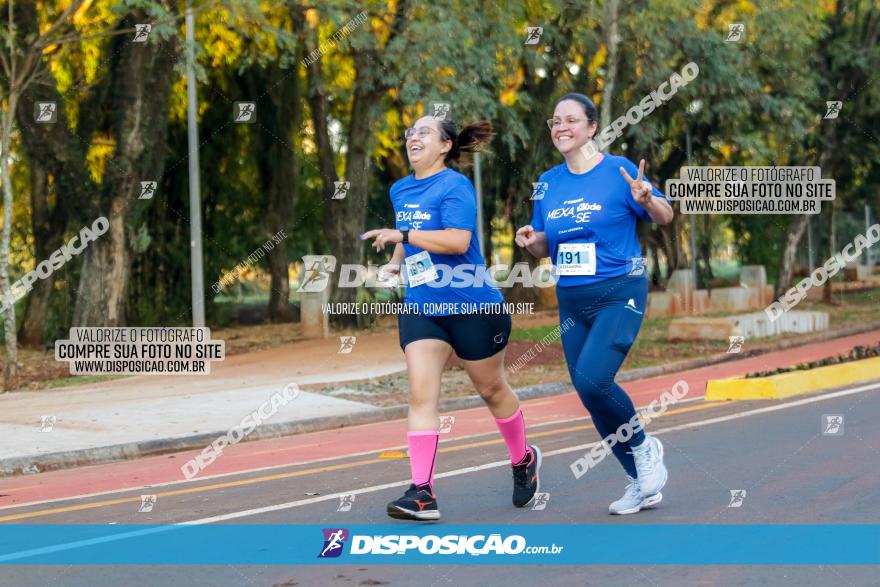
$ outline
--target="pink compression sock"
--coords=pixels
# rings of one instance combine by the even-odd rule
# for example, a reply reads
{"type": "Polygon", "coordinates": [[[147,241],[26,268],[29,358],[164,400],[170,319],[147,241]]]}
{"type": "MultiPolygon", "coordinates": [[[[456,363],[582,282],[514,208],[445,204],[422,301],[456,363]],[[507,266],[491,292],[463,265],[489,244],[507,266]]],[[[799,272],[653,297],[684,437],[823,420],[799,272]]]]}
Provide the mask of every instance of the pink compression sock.
{"type": "Polygon", "coordinates": [[[410,431],[407,435],[412,478],[412,483],[416,485],[430,484],[433,491],[433,480],[437,449],[439,441],[439,431],[410,431]]]}
{"type": "Polygon", "coordinates": [[[521,462],[527,453],[525,428],[523,415],[519,407],[512,416],[504,419],[496,419],[496,423],[503,437],[509,451],[512,464],[517,464],[521,462]]]}

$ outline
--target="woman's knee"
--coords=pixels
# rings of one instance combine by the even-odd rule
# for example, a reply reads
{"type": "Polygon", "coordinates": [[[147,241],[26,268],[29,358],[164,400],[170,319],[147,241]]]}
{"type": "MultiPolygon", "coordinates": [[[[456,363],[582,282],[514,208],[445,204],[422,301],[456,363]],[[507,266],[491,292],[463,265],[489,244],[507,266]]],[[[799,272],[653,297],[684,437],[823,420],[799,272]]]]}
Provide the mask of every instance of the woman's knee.
{"type": "Polygon", "coordinates": [[[595,372],[586,371],[588,372],[576,372],[573,378],[575,388],[583,403],[588,409],[592,406],[599,405],[608,399],[614,381],[612,376],[595,372]]]}
{"type": "Polygon", "coordinates": [[[490,401],[497,400],[506,395],[510,390],[509,386],[505,380],[503,378],[477,382],[475,382],[475,386],[481,398],[485,401],[490,401]]]}
{"type": "Polygon", "coordinates": [[[434,418],[438,417],[439,413],[437,398],[433,398],[429,397],[410,394],[408,404],[410,418],[414,417],[422,419],[429,418],[434,418]]]}

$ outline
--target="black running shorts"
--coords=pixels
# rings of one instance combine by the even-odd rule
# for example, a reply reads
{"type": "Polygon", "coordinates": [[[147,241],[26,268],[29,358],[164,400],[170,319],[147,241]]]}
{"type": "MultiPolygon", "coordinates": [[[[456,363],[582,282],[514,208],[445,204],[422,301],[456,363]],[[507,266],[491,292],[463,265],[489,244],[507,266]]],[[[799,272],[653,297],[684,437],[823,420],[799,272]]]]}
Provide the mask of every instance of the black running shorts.
{"type": "Polygon", "coordinates": [[[503,311],[499,313],[457,314],[445,316],[427,316],[419,314],[399,314],[398,319],[400,345],[403,350],[408,344],[417,340],[428,339],[442,340],[448,343],[462,360],[475,361],[491,357],[506,347],[512,326],[511,314],[503,311]]]}

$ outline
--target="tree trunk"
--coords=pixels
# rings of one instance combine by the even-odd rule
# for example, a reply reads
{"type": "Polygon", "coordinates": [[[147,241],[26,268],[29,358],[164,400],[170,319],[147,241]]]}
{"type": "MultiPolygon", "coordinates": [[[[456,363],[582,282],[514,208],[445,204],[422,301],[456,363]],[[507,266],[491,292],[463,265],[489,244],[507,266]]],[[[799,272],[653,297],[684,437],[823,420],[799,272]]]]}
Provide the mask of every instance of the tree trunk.
{"type": "Polygon", "coordinates": [[[651,230],[646,240],[647,255],[646,256],[653,259],[650,272],[650,284],[655,287],[660,287],[662,279],[660,249],[658,245],[655,231],[651,230]]]}
{"type": "MultiPolygon", "coordinates": [[[[125,303],[131,267],[131,252],[128,240],[128,228],[136,224],[139,216],[152,200],[138,200],[142,181],[160,181],[164,165],[168,107],[174,66],[181,46],[176,38],[153,40],[140,44],[131,43],[127,37],[115,37],[111,45],[112,59],[110,67],[111,109],[117,115],[114,125],[116,147],[114,157],[108,162],[99,207],[100,213],[109,219],[110,227],[108,233],[98,238],[85,251],[73,322],[76,326],[117,326],[125,324],[125,303]]],[[[148,16],[139,10],[128,15],[127,22],[145,22],[148,16]]],[[[162,193],[155,193],[154,198],[162,198],[162,193]]]]}
{"type": "MultiPolygon", "coordinates": [[[[297,159],[295,149],[291,146],[294,142],[294,130],[299,128],[301,114],[298,76],[289,69],[281,69],[276,62],[265,66],[254,65],[245,75],[246,85],[251,96],[267,95],[257,105],[258,124],[255,142],[256,156],[266,213],[265,227],[267,240],[276,235],[277,242],[269,241],[273,246],[267,253],[267,264],[271,280],[269,301],[267,311],[270,321],[281,322],[293,320],[289,302],[289,282],[287,244],[283,236],[277,233],[290,229],[297,181],[297,159]]],[[[291,67],[299,67],[299,55],[293,61],[291,67]]]]}
{"type": "Polygon", "coordinates": [[[605,5],[603,28],[605,35],[605,42],[607,50],[607,62],[606,73],[603,80],[604,84],[602,97],[600,130],[610,125],[612,120],[612,106],[618,63],[619,46],[621,38],[619,32],[619,0],[606,0],[605,5]]]}
{"type": "Polygon", "coordinates": [[[703,230],[698,241],[700,258],[703,264],[703,283],[708,289],[708,285],[714,276],[711,266],[712,238],[711,216],[705,214],[702,218],[703,230]]]}
{"type": "MultiPolygon", "coordinates": [[[[515,235],[516,230],[530,222],[533,211],[533,204],[530,199],[533,189],[533,183],[537,181],[548,158],[548,143],[545,111],[529,109],[522,124],[529,130],[526,136],[535,138],[531,143],[517,145],[509,166],[504,168],[520,170],[508,181],[505,177],[507,208],[515,235]]],[[[553,50],[544,54],[543,66],[547,72],[544,78],[536,76],[524,54],[520,61],[520,70],[524,81],[520,89],[523,93],[531,96],[535,104],[551,104],[558,91],[563,69],[566,65],[562,52],[553,50]]],[[[545,39],[548,44],[562,42],[571,37],[572,29],[578,15],[575,5],[568,5],[546,28],[554,32],[545,39]]],[[[517,282],[505,296],[509,302],[538,303],[537,288],[525,288],[517,282]]],[[[526,250],[511,242],[513,253],[513,264],[527,262],[532,269],[539,262],[526,250]]],[[[499,139],[495,144],[504,145],[499,139]]]]}
{"type": "MultiPolygon", "coordinates": [[[[64,230],[58,221],[59,203],[50,211],[48,204],[48,173],[41,161],[31,160],[29,164],[31,171],[31,205],[32,227],[34,235],[36,263],[48,259],[52,252],[58,249],[62,243],[64,230]]],[[[19,337],[23,345],[38,347],[42,345],[44,336],[43,329],[48,312],[54,285],[54,278],[37,280],[33,285],[33,290],[28,296],[24,319],[19,332],[19,337]]],[[[56,203],[63,198],[56,198],[56,203]]]]}
{"type": "MultiPolygon", "coordinates": [[[[325,208],[324,223],[331,252],[337,256],[337,263],[363,264],[364,258],[364,246],[359,236],[366,228],[370,166],[369,154],[373,143],[370,124],[373,117],[373,112],[383,93],[373,77],[374,71],[370,64],[380,62],[371,52],[361,51],[354,54],[355,67],[357,71],[347,144],[345,179],[351,185],[344,200],[330,200],[325,208]]],[[[354,288],[336,289],[331,299],[336,302],[354,302],[358,291],[354,288]]],[[[393,218],[382,218],[373,214],[370,218],[370,227],[393,226],[393,218]]],[[[385,249],[390,257],[391,249],[385,249]]]]}
{"type": "Polygon", "coordinates": [[[684,252],[681,245],[682,239],[682,219],[686,217],[676,212],[671,223],[663,226],[658,227],[661,237],[662,246],[667,259],[669,276],[675,269],[688,269],[689,265],[687,257],[684,252]]]}
{"type": "Polygon", "coordinates": [[[0,239],[0,286],[2,290],[5,310],[4,319],[6,354],[3,389],[7,391],[13,389],[17,382],[17,349],[15,308],[8,269],[9,263],[9,249],[11,234],[14,197],[11,184],[10,163],[11,130],[18,99],[18,91],[13,80],[8,97],[8,109],[2,113],[2,130],[0,134],[0,168],[4,193],[2,241],[0,239]]]}
{"type": "MultiPolygon", "coordinates": [[[[834,256],[837,251],[836,241],[835,204],[836,200],[829,201],[828,213],[829,247],[829,257],[834,256]]],[[[822,297],[823,303],[830,304],[833,302],[832,297],[833,292],[832,288],[833,280],[830,276],[826,281],[823,288],[822,297]]]]}
{"type": "MultiPolygon", "coordinates": [[[[328,123],[328,105],[319,61],[308,66],[309,84],[309,99],[323,185],[325,203],[323,221],[325,236],[330,253],[336,257],[337,267],[343,264],[362,264],[364,259],[364,248],[359,236],[364,230],[368,200],[369,156],[372,143],[370,123],[372,112],[384,92],[374,78],[370,65],[379,62],[370,50],[365,49],[353,54],[356,75],[347,144],[346,168],[344,180],[349,182],[349,188],[344,199],[330,199],[335,191],[334,182],[339,181],[336,171],[335,156],[330,139],[328,123]]],[[[329,280],[329,298],[335,302],[354,302],[358,291],[354,288],[337,288],[333,280],[329,280]]],[[[343,325],[356,325],[356,315],[334,314],[334,322],[343,325]]],[[[391,226],[391,219],[371,217],[371,222],[377,226],[391,226]]]]}
{"type": "Polygon", "coordinates": [[[808,215],[798,215],[791,219],[787,229],[783,254],[780,260],[778,268],[778,282],[774,294],[776,298],[780,297],[791,287],[793,271],[794,266],[799,243],[805,231],[809,217],[808,215]]]}

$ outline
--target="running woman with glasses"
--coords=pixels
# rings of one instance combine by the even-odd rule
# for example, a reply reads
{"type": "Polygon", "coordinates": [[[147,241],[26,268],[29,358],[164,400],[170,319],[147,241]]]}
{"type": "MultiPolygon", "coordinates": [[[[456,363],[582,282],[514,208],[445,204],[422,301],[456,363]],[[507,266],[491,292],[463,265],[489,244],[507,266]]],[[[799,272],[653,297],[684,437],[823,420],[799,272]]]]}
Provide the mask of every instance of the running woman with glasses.
{"type": "Polygon", "coordinates": [[[537,447],[527,445],[523,415],[517,398],[506,381],[504,356],[512,324],[511,316],[503,309],[503,297],[496,287],[484,281],[485,265],[475,233],[477,216],[475,189],[468,178],[446,165],[459,159],[461,152],[475,152],[493,136],[491,125],[484,121],[472,123],[459,132],[453,120],[424,116],[405,132],[407,155],[414,173],[392,184],[390,195],[395,213],[397,227],[369,230],[361,238],[370,239],[378,252],[388,245],[395,245],[390,267],[406,266],[406,307],[417,311],[398,315],[400,345],[406,357],[409,384],[408,443],[412,478],[411,486],[400,499],[388,503],[387,512],[390,517],[414,520],[436,520],[440,518],[433,481],[439,438],[438,406],[442,373],[453,351],[459,356],[469,377],[494,417],[507,447],[512,464],[514,484],[512,500],[517,508],[530,504],[538,490],[541,454],[537,447]],[[476,307],[480,312],[464,311],[476,307]]]}
{"type": "MultiPolygon", "coordinates": [[[[572,320],[575,325],[561,332],[563,347],[571,379],[601,438],[606,438],[636,415],[630,396],[613,381],[639,331],[647,303],[648,283],[641,269],[641,250],[636,231],[637,220],[666,224],[672,221],[673,211],[664,195],[643,178],[645,160],[637,167],[627,158],[598,152],[588,144],[598,131],[596,106],[584,95],[573,93],[561,97],[549,122],[552,141],[566,161],[541,175],[545,190],[543,199],[535,200],[531,224],[517,230],[515,242],[538,258],[552,257],[558,280],[556,286],[560,324],[572,320]]],[[[660,503],[667,476],[661,441],[639,429],[633,433],[629,442],[617,442],[612,449],[629,478],[624,495],[608,507],[611,514],[631,514],[660,503]]]]}

